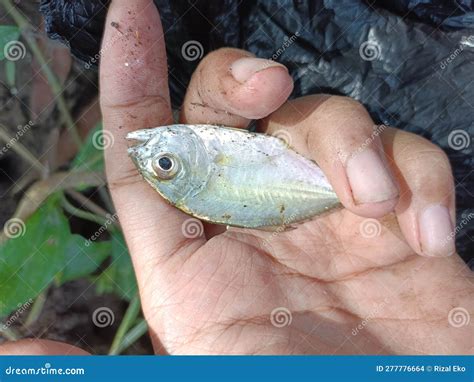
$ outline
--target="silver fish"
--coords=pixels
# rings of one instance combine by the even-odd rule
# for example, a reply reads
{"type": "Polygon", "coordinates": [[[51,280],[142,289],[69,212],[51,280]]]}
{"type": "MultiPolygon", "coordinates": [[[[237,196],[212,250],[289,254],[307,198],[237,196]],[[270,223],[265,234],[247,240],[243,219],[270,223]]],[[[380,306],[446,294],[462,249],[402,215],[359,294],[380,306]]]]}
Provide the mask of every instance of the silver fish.
{"type": "Polygon", "coordinates": [[[128,134],[127,139],[137,143],[128,149],[129,155],[146,181],[167,201],[184,212],[202,220],[214,223],[247,228],[257,228],[285,226],[306,220],[338,205],[339,201],[323,172],[315,163],[300,155],[279,138],[263,134],[253,133],[243,129],[209,125],[189,125],[179,124],[135,131],[128,134]]]}

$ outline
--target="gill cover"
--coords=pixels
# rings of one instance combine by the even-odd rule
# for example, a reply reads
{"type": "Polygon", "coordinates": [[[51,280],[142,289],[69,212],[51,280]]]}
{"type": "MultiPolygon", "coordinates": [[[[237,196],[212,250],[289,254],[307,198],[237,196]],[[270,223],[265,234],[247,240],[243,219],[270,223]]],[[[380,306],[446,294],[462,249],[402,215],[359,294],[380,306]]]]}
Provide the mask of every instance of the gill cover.
{"type": "Polygon", "coordinates": [[[155,128],[139,130],[132,132],[127,135],[126,139],[136,144],[128,149],[129,154],[145,180],[167,200],[176,205],[192,195],[196,195],[207,183],[211,169],[211,163],[207,149],[199,136],[191,129],[185,125],[174,125],[155,128]],[[157,160],[167,154],[176,162],[177,171],[168,179],[157,173],[157,160]]]}

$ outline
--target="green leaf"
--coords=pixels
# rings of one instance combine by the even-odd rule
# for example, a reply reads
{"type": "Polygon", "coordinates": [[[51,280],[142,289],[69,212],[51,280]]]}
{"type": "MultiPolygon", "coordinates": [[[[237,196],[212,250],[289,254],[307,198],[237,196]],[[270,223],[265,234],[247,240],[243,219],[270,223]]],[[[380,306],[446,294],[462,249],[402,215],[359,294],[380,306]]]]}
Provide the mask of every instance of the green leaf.
{"type": "Polygon", "coordinates": [[[71,234],[68,220],[64,215],[59,205],[59,194],[54,194],[24,223],[20,221],[17,222],[22,234],[15,238],[11,238],[0,247],[0,317],[6,316],[27,301],[36,297],[55,280],[61,283],[87,276],[96,271],[100,264],[112,253],[112,242],[91,242],[79,235],[71,234]]]}
{"type": "Polygon", "coordinates": [[[98,293],[115,293],[129,302],[137,292],[137,287],[136,280],[130,256],[122,233],[118,231],[112,231],[112,263],[97,279],[97,284],[96,284],[98,293]]]}
{"type": "MultiPolygon", "coordinates": [[[[13,44],[13,42],[18,41],[20,34],[20,30],[17,26],[5,25],[0,25],[0,61],[5,59],[5,53],[8,49],[9,45],[13,44]]],[[[24,46],[22,43],[18,47],[24,46]]]]}
{"type": "Polygon", "coordinates": [[[59,276],[58,281],[62,283],[88,276],[97,270],[101,264],[111,253],[112,247],[110,242],[91,242],[78,235],[71,235],[67,243],[65,253],[67,257],[67,263],[61,274],[59,276]]]}
{"type": "Polygon", "coordinates": [[[5,316],[30,299],[35,297],[52,282],[56,274],[61,271],[65,264],[64,245],[70,235],[68,221],[57,207],[57,198],[52,198],[31,216],[25,224],[20,221],[20,229],[23,235],[15,238],[11,238],[0,247],[0,316],[5,316]]]}
{"type": "Polygon", "coordinates": [[[7,60],[5,63],[5,73],[7,85],[11,88],[14,88],[15,84],[16,66],[15,62],[7,60]]]}
{"type": "Polygon", "coordinates": [[[72,162],[72,168],[91,171],[104,171],[103,146],[107,144],[107,136],[103,135],[102,123],[100,122],[90,132],[80,151],[72,162]]]}

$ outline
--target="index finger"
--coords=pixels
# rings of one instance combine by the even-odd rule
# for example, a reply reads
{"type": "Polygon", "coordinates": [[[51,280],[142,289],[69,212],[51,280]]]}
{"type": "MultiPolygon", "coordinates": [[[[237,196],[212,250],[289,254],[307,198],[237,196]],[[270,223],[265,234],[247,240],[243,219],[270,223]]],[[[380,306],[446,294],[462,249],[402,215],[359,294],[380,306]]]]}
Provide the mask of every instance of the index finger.
{"type": "MultiPolygon", "coordinates": [[[[182,247],[185,241],[192,242],[182,234],[181,228],[187,216],[165,203],[157,193],[142,180],[132,162],[128,157],[125,136],[128,132],[141,128],[158,126],[172,123],[172,117],[169,96],[165,44],[159,14],[152,0],[113,0],[109,9],[103,41],[100,71],[100,93],[105,133],[113,137],[114,144],[107,148],[105,154],[107,176],[111,192],[132,258],[140,288],[143,293],[143,282],[156,278],[156,270],[149,265],[158,263],[161,257],[166,256],[182,247]]],[[[198,238],[194,242],[205,240],[198,238]]]]}

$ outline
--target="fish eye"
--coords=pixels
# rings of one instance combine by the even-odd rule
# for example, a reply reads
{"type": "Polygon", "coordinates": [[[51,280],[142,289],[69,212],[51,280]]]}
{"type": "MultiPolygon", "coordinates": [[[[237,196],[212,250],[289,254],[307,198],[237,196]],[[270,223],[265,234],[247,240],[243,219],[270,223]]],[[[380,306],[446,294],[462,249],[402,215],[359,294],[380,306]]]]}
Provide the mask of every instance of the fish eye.
{"type": "Polygon", "coordinates": [[[166,180],[171,179],[176,175],[179,170],[179,163],[177,159],[171,154],[167,153],[162,153],[153,159],[152,166],[156,176],[160,179],[166,180]]]}
{"type": "Polygon", "coordinates": [[[158,163],[159,167],[163,170],[165,171],[169,171],[172,168],[173,164],[172,160],[168,157],[166,156],[162,156],[164,157],[159,158],[158,163]]]}

